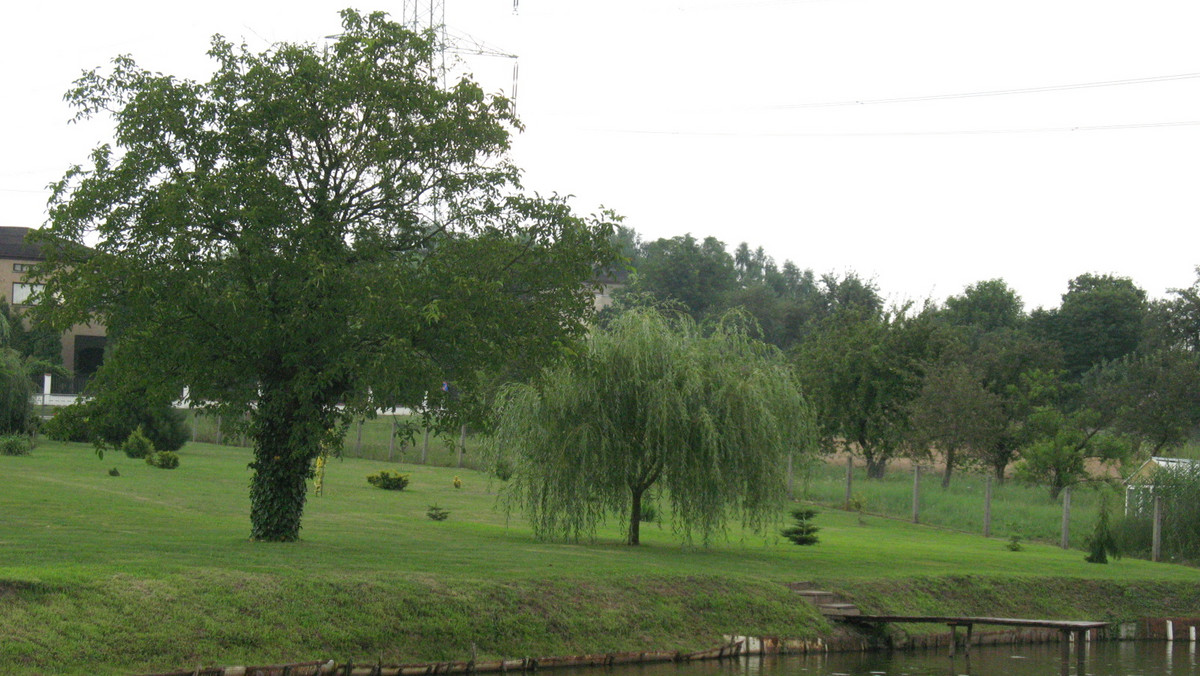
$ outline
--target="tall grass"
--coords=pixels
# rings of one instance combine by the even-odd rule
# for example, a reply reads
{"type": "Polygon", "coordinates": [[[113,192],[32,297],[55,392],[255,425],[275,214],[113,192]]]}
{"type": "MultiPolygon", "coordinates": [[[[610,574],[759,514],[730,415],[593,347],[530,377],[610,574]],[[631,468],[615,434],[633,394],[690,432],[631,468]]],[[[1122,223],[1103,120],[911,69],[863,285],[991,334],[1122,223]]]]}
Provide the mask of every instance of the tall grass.
{"type": "MultiPolygon", "coordinates": [[[[991,536],[1005,538],[1015,535],[1022,539],[1057,543],[1060,539],[1063,508],[1061,499],[1051,500],[1047,488],[1022,484],[1010,479],[1002,484],[992,481],[991,536]]],[[[919,484],[918,516],[921,523],[967,532],[983,533],[987,476],[981,474],[961,473],[955,476],[947,489],[941,487],[939,474],[927,467],[922,469],[919,484]]],[[[851,493],[865,513],[907,520],[912,518],[914,476],[911,469],[891,468],[882,480],[868,479],[864,467],[856,466],[852,476],[851,493]]],[[[797,497],[822,505],[839,508],[845,507],[846,467],[829,462],[817,461],[803,469],[797,483],[797,497]]],[[[1109,504],[1120,505],[1120,490],[1104,484],[1076,486],[1072,491],[1069,530],[1071,547],[1082,547],[1096,519],[1102,493],[1110,493],[1109,504]]]]}

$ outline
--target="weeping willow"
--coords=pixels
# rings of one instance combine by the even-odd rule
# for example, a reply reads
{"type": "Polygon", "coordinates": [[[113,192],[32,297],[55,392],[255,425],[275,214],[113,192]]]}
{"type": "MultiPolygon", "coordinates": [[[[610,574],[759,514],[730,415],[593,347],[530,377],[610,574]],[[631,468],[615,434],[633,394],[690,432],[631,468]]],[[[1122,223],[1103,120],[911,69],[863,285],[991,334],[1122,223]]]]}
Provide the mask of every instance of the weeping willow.
{"type": "Polygon", "coordinates": [[[762,530],[778,513],[784,494],[787,455],[814,449],[813,419],[793,372],[777,350],[750,337],[744,318],[732,314],[704,334],[688,318],[670,319],[650,310],[631,311],[590,336],[583,351],[575,358],[548,369],[528,384],[508,386],[499,399],[498,424],[492,443],[493,452],[503,452],[516,469],[504,493],[505,506],[525,512],[538,538],[574,540],[594,536],[597,526],[610,517],[628,519],[627,542],[638,545],[643,502],[651,495],[668,506],[673,529],[688,542],[697,536],[706,543],[733,519],[750,529],[762,530]]]}

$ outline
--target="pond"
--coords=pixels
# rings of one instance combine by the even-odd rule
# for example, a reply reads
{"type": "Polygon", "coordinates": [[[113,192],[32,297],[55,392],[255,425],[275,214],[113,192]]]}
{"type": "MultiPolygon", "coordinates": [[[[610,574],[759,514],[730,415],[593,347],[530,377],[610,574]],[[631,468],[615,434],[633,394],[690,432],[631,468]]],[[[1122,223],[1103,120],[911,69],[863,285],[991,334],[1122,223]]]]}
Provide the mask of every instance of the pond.
{"type": "Polygon", "coordinates": [[[1196,643],[1127,641],[1087,644],[1081,672],[1075,655],[1064,661],[1059,644],[1025,644],[1010,646],[972,646],[969,656],[949,657],[945,649],[866,653],[837,653],[821,655],[744,657],[735,659],[674,664],[670,663],[616,667],[603,670],[556,670],[552,672],[583,676],[601,674],[605,676],[977,676],[1044,676],[1058,674],[1077,676],[1125,676],[1200,675],[1196,643]]]}

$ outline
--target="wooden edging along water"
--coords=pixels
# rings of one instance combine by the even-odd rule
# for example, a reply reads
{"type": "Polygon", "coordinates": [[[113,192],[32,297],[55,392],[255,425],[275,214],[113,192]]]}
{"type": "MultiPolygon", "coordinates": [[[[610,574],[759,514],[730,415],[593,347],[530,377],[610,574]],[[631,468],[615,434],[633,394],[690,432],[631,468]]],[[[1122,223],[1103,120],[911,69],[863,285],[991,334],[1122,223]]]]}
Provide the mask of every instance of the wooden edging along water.
{"type": "Polygon", "coordinates": [[[743,654],[744,641],[738,640],[711,649],[693,652],[667,651],[640,651],[482,661],[461,661],[417,663],[386,666],[380,664],[368,665],[356,665],[350,662],[339,664],[333,660],[266,666],[210,668],[154,674],[149,676],[426,676],[485,673],[529,672],[548,668],[602,666],[662,662],[682,662],[733,657],[743,654]]]}
{"type": "MultiPolygon", "coordinates": [[[[333,660],[296,663],[284,665],[216,667],[154,674],[147,676],[429,676],[484,673],[529,672],[548,668],[598,666],[661,662],[681,662],[738,657],[745,655],[799,655],[838,652],[863,652],[886,648],[917,649],[935,649],[949,647],[957,643],[957,636],[947,633],[905,637],[900,644],[889,638],[845,636],[811,640],[765,636],[726,635],[724,644],[710,649],[692,652],[670,651],[640,651],[499,660],[432,662],[394,665],[339,663],[333,660]]],[[[1108,639],[1133,640],[1197,641],[1200,630],[1200,618],[1153,618],[1130,623],[1111,624],[1105,629],[1089,628],[1079,639],[1087,641],[1108,639]]],[[[974,632],[969,643],[976,645],[1006,645],[1026,643],[1074,642],[1063,636],[1060,628],[1020,626],[1003,631],[974,632]]]]}

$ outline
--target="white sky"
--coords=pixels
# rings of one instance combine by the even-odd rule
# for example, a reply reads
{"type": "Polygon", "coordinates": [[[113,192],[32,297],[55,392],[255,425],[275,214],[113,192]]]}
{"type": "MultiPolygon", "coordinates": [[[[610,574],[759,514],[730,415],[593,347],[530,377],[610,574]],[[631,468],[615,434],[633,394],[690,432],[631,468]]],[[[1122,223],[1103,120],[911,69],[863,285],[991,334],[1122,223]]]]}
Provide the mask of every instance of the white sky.
{"type": "MultiPolygon", "coordinates": [[[[1200,256],[1200,2],[1186,0],[522,0],[516,15],[510,0],[445,0],[448,27],[519,57],[518,111],[527,127],[513,151],[531,189],[575,195],[580,211],[612,207],[648,240],[681,234],[716,235],[732,248],[742,241],[819,273],[853,271],[874,279],[891,299],[943,299],[975,281],[1003,276],[1032,307],[1057,305],[1069,279],[1086,271],[1130,276],[1153,296],[1192,283],[1200,256]],[[882,100],[1180,76],[1164,81],[1011,94],[886,103],[882,100]]],[[[262,49],[274,41],[316,41],[339,30],[337,11],[350,0],[173,2],[109,0],[4,4],[0,120],[0,225],[37,226],[45,221],[46,186],[107,136],[105,124],[66,125],[71,112],[60,99],[78,73],[126,52],[147,68],[203,80],[211,68],[204,53],[214,32],[262,49]]],[[[461,57],[487,89],[512,91],[512,64],[508,58],[461,57]]],[[[402,15],[403,1],[380,1],[356,7],[402,15]]]]}

